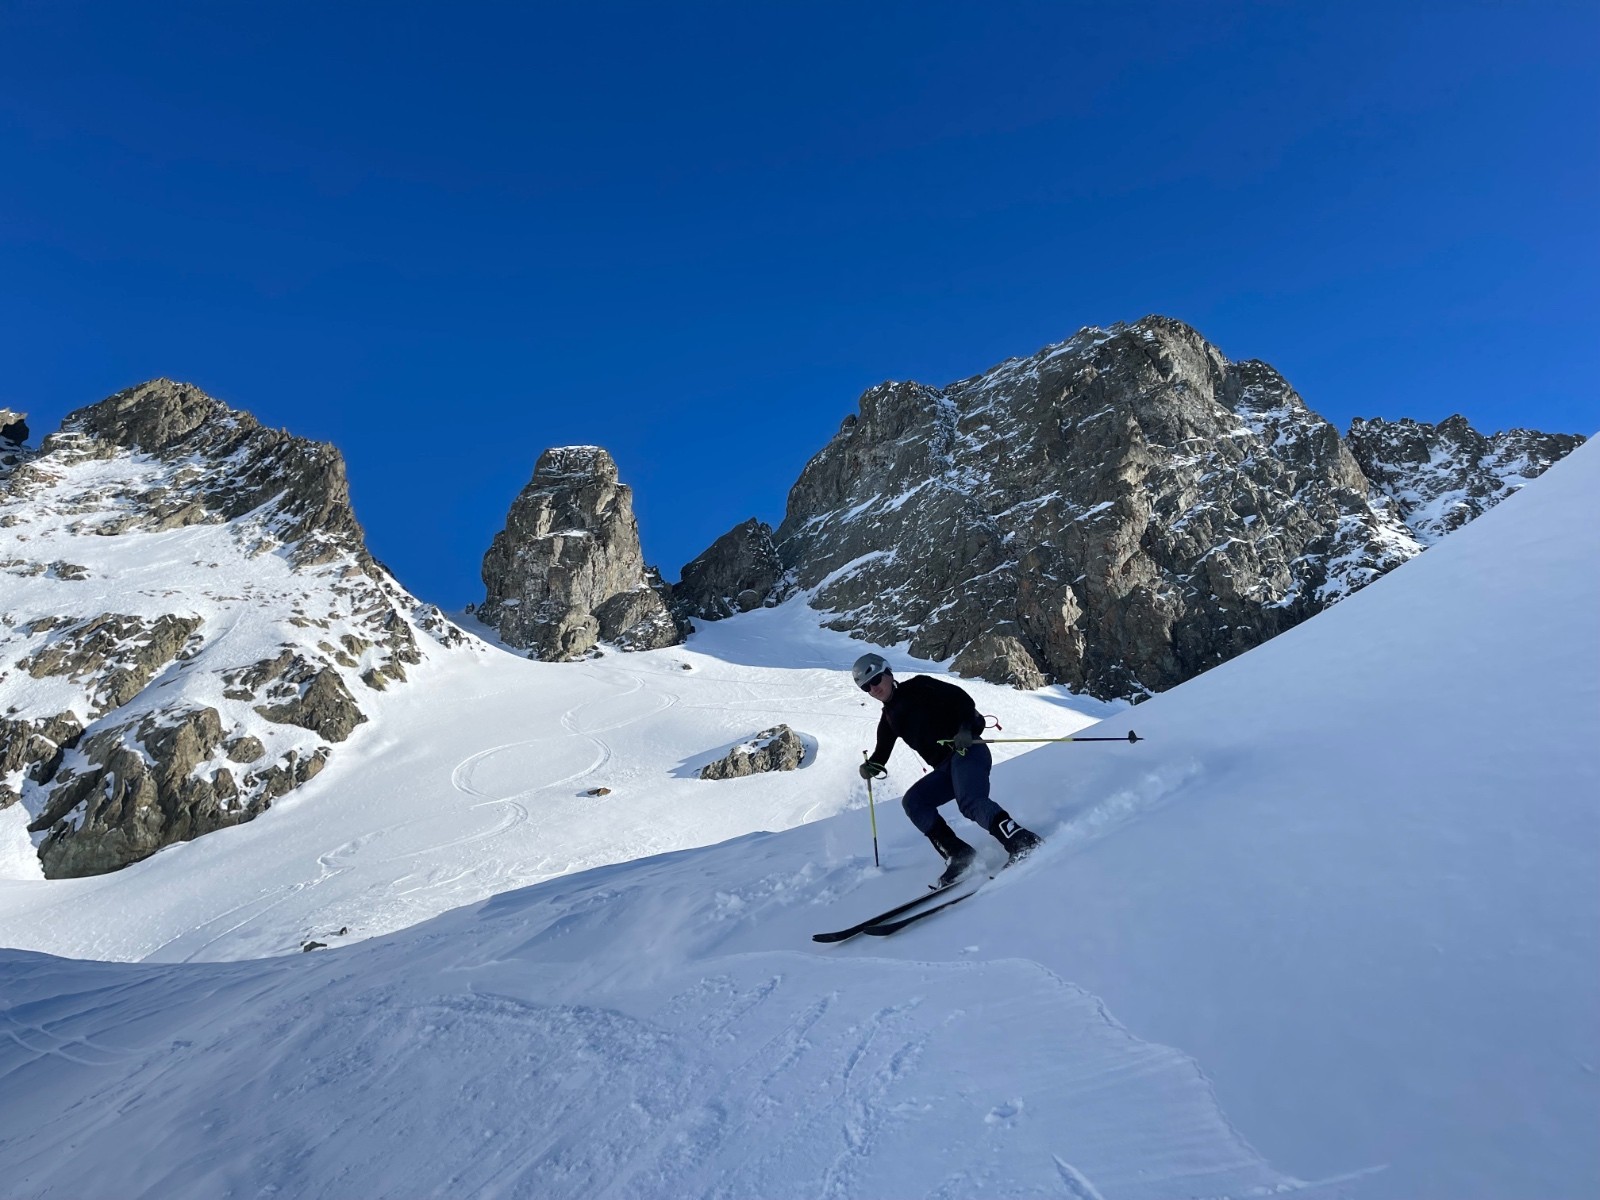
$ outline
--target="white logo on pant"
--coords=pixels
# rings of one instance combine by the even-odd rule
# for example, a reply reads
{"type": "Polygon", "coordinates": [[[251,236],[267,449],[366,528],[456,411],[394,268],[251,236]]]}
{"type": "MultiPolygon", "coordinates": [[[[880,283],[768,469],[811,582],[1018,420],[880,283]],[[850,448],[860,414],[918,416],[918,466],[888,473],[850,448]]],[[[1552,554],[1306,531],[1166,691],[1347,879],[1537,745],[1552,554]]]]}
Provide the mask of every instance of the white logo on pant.
{"type": "Polygon", "coordinates": [[[1016,834],[1018,827],[1014,820],[1002,820],[999,826],[999,830],[1002,836],[1008,838],[1016,834]]]}

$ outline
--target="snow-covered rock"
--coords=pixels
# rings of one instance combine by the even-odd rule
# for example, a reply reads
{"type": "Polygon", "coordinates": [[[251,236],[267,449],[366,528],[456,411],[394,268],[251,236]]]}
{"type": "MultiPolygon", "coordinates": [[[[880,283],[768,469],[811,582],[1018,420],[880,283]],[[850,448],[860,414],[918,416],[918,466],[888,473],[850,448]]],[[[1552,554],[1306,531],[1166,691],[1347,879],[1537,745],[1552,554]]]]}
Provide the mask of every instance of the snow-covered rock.
{"type": "Polygon", "coordinates": [[[740,778],[773,771],[787,771],[797,769],[804,760],[806,751],[804,740],[785,723],[761,731],[746,741],[735,746],[721,758],[701,768],[698,778],[712,780],[740,778]]]}
{"type": "Polygon", "coordinates": [[[0,478],[0,807],[23,800],[47,875],[72,876],[115,870],[167,845],[248,820],[323,769],[335,747],[367,720],[358,697],[404,681],[426,644],[463,639],[440,614],[407,594],[369,555],[351,506],[343,463],[335,448],[271,430],[189,385],[157,379],[71,414],[57,432],[0,478]]]}
{"type": "Polygon", "coordinates": [[[1520,428],[1484,436],[1457,414],[1436,425],[1409,420],[1356,419],[1346,434],[1346,441],[1367,478],[1397,505],[1400,515],[1419,542],[1427,547],[1502,501],[1585,441],[1583,436],[1541,433],[1520,428]]]}

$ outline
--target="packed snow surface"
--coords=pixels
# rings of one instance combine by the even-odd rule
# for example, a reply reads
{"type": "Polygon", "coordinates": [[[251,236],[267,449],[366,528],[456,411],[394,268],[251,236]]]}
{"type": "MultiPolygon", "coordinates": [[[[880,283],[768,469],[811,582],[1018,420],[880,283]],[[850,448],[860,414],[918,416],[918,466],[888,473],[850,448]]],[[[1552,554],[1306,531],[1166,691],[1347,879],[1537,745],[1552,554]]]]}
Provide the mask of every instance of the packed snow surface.
{"type": "MultiPolygon", "coordinates": [[[[1050,841],[969,901],[889,939],[809,940],[919,892],[938,865],[892,801],[920,772],[903,747],[877,796],[878,868],[856,765],[876,718],[844,671],[860,646],[815,629],[801,606],[738,616],[671,650],[557,668],[492,654],[437,658],[413,702],[396,693],[340,761],[261,818],[96,880],[5,882],[1,897],[0,1001],[0,1174],[7,1196],[969,1197],[1575,1197],[1600,1191],[1600,780],[1594,749],[1599,712],[1600,452],[1587,445],[1469,527],[1301,627],[1133,710],[1092,710],[1061,694],[972,689],[1013,735],[1137,729],[1144,742],[1017,747],[995,770],[996,798],[1050,841]],[[816,743],[815,758],[788,776],[702,783],[697,767],[780,719],[816,743]],[[327,951],[290,955],[301,939],[349,926],[327,951]]],[[[999,847],[956,817],[995,866],[999,847]]],[[[0,864],[23,860],[14,835],[0,864]]]]}

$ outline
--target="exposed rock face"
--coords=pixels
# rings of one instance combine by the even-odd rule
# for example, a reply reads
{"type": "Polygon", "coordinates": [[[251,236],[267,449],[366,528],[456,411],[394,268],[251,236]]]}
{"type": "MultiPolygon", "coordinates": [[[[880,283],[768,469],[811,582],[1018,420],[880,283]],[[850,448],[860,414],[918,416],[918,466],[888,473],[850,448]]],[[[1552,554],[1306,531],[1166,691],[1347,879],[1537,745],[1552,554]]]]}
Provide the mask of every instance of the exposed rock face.
{"type": "Polygon", "coordinates": [[[268,808],[272,799],[315,776],[326,762],[328,748],[320,747],[307,758],[294,749],[264,774],[248,774],[236,781],[232,769],[212,762],[224,735],[218,710],[209,707],[149,715],[135,724],[106,727],[87,740],[81,751],[93,768],[81,776],[71,767],[62,770],[35,827],[52,829],[40,852],[49,875],[55,879],[105,873],[147,856],[156,848],[246,821],[268,808]]]}
{"type": "Polygon", "coordinates": [[[88,702],[90,721],[133,700],[157,673],[188,649],[192,655],[199,645],[190,640],[203,622],[199,617],[164,614],[150,621],[133,615],[102,614],[80,624],[63,618],[34,621],[26,628],[29,633],[54,633],[54,639],[31,655],[19,659],[16,665],[36,679],[59,677],[80,685],[88,702]]]}
{"type": "Polygon", "coordinates": [[[194,454],[211,469],[198,465],[138,494],[138,504],[117,518],[97,522],[92,532],[105,537],[135,529],[159,531],[193,524],[231,522],[272,502],[272,518],[261,522],[263,536],[288,549],[292,561],[301,566],[322,564],[362,546],[361,530],[349,502],[348,484],[342,458],[336,448],[265,428],[247,413],[236,412],[191,385],[159,380],[133,388],[69,416],[61,432],[48,439],[45,449],[62,455],[106,459],[131,450],[172,463],[194,454]]]}
{"type": "Polygon", "coordinates": [[[763,772],[795,770],[804,762],[805,746],[801,738],[785,723],[757,733],[748,741],[735,747],[721,759],[707,765],[698,773],[701,779],[726,779],[744,777],[763,772]]]}
{"type": "MultiPolygon", "coordinates": [[[[1421,551],[1393,499],[1374,488],[1335,429],[1310,411],[1284,379],[1263,362],[1232,363],[1190,327],[1152,316],[1132,325],[1085,329],[1068,341],[944,388],[892,382],[871,388],[831,442],[808,463],[790,494],[786,518],[771,539],[782,567],[834,627],[882,646],[906,641],[919,658],[951,659],[960,674],[1028,686],[1056,681],[1104,699],[1135,696],[1168,688],[1287,629],[1421,551]]],[[[701,586],[702,564],[690,593],[702,618],[726,615],[728,583],[701,586]]]]}
{"type": "Polygon", "coordinates": [[[23,444],[27,440],[29,431],[25,421],[26,415],[0,406],[0,483],[28,456],[23,444]]]}
{"type": "Polygon", "coordinates": [[[643,563],[630,488],[620,482],[615,462],[599,447],[575,446],[547,449],[537,461],[532,479],[513,503],[505,529],[496,535],[481,568],[488,595],[477,611],[480,619],[497,629],[503,640],[549,662],[581,658],[602,639],[633,651],[679,644],[684,636],[669,613],[661,579],[643,563]]]}
{"type": "Polygon", "coordinates": [[[462,637],[436,610],[409,597],[369,555],[350,504],[342,459],[333,448],[271,430],[190,386],[158,379],[72,414],[46,443],[0,474],[0,576],[7,583],[0,624],[0,806],[24,800],[47,876],[60,877],[114,870],[171,843],[247,820],[320,771],[335,745],[366,720],[356,696],[401,681],[422,656],[419,630],[448,645],[462,637]]]}
{"type": "Polygon", "coordinates": [[[1355,420],[1345,438],[1365,475],[1398,506],[1399,512],[1420,543],[1428,546],[1493,507],[1583,443],[1584,437],[1516,429],[1485,436],[1474,430],[1464,417],[1456,414],[1435,426],[1415,421],[1355,420]]]}
{"type": "Polygon", "coordinates": [[[4,453],[9,448],[13,449],[20,446],[27,441],[29,434],[25,414],[0,406],[0,453],[4,453]]]}
{"type": "Polygon", "coordinates": [[[317,667],[296,655],[290,669],[277,677],[266,694],[281,701],[274,705],[256,705],[253,710],[271,722],[298,726],[309,730],[330,741],[343,742],[357,726],[367,720],[336,669],[330,666],[317,667]]]}
{"type": "Polygon", "coordinates": [[[683,617],[716,620],[785,598],[785,570],[775,547],[771,525],[751,519],[718,538],[707,550],[682,569],[680,581],[672,590],[673,610],[683,617]]]}

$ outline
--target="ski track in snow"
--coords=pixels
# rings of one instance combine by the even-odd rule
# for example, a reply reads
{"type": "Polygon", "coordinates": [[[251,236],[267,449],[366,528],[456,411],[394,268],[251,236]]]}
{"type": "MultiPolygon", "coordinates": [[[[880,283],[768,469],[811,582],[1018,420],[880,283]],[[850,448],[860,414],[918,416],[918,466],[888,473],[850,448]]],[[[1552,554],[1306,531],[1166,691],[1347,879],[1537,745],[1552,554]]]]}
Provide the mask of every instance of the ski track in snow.
{"type": "Polygon", "coordinates": [[[12,1185],[96,1196],[95,1164],[69,1150],[83,1141],[135,1139],[153,1106],[165,1110],[163,1142],[131,1160],[117,1190],[130,1200],[276,1193],[307,1197],[453,1195],[621,1200],[892,1196],[1095,1196],[1110,1200],[1258,1194],[1302,1186],[1272,1171],[1220,1118],[1205,1080],[1185,1055],[1132,1038],[1087,994],[1029,962],[930,964],[865,958],[840,968],[814,956],[785,952],[735,955],[585,1001],[562,999],[577,983],[549,965],[519,961],[508,927],[494,961],[467,970],[449,965],[449,939],[418,937],[350,951],[364,960],[210,964],[175,970],[80,964],[68,989],[51,995],[43,960],[7,951],[29,997],[4,1013],[0,1081],[11,1095],[32,1088],[44,1104],[13,1115],[7,1128],[12,1185]],[[51,1097],[75,1094],[71,1122],[49,1118],[51,1097]],[[424,1176],[413,1148],[428,1146],[424,1176]],[[975,1064],[952,1074],[952,1059],[975,1064]]]}
{"type": "MultiPolygon", "coordinates": [[[[841,671],[808,664],[848,662],[860,646],[832,632],[792,633],[805,614],[771,611],[710,638],[735,636],[719,657],[687,647],[569,664],[542,664],[492,651],[445,657],[417,668],[415,686],[375,699],[375,724],[362,728],[323,774],[253,822],[164,852],[110,877],[57,888],[15,884],[18,945],[87,955],[187,961],[293,951],[307,938],[332,943],[379,935],[503,891],[591,867],[825,818],[867,800],[853,768],[876,720],[841,671]],[[700,766],[779,720],[791,723],[809,751],[794,775],[707,783],[697,778],[700,766]],[[126,904],[102,902],[130,888],[149,894],[144,921],[135,929],[126,904]],[[52,907],[82,912],[101,905],[101,918],[59,922],[49,916],[52,907]],[[455,761],[440,763],[440,746],[459,747],[455,761]],[[57,938],[63,929],[76,929],[72,947],[57,938]],[[784,636],[763,636],[762,625],[776,624],[784,636]]],[[[976,684],[984,710],[1069,730],[1087,722],[1053,693],[1032,696],[976,684]]],[[[878,801],[891,806],[922,770],[907,758],[878,801]]]]}

